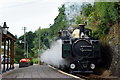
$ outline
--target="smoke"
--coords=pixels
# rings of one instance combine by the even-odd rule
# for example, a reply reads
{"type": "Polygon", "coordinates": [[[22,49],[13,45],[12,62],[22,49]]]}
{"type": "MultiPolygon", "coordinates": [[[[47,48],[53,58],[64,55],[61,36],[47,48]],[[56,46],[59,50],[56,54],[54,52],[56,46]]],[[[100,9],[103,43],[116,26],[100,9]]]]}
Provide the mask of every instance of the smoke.
{"type": "Polygon", "coordinates": [[[62,40],[58,40],[54,42],[53,42],[50,49],[47,49],[41,56],[41,61],[42,61],[47,64],[49,64],[59,68],[59,66],[62,66],[68,63],[67,60],[63,59],[62,56],[62,40]]]}
{"type": "Polygon", "coordinates": [[[76,18],[78,16],[80,16],[80,14],[82,2],[66,2],[65,5],[65,9],[64,14],[65,12],[67,23],[69,24],[73,24],[71,25],[75,24],[76,18]],[[72,21],[72,22],[71,23],[71,21],[72,21]]]}

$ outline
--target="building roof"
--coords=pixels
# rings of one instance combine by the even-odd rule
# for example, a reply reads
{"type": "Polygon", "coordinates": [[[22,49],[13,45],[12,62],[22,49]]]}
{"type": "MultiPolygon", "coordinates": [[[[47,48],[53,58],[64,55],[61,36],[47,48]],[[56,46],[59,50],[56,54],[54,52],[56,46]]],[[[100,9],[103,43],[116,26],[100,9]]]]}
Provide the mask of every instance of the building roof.
{"type": "Polygon", "coordinates": [[[7,34],[2,34],[2,39],[6,38],[12,40],[14,40],[15,42],[16,38],[13,34],[8,31],[7,30],[7,34]]]}

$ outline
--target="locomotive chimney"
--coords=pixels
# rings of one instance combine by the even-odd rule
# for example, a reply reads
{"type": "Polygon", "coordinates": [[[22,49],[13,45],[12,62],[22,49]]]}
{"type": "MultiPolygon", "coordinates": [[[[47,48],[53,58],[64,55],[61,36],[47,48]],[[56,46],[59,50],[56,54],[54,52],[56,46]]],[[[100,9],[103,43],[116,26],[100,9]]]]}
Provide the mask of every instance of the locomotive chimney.
{"type": "Polygon", "coordinates": [[[85,37],[84,36],[84,28],[85,24],[79,24],[80,34],[81,38],[85,37]]]}
{"type": "Polygon", "coordinates": [[[79,24],[80,32],[80,33],[83,32],[84,34],[84,28],[85,24],[79,24]]]}

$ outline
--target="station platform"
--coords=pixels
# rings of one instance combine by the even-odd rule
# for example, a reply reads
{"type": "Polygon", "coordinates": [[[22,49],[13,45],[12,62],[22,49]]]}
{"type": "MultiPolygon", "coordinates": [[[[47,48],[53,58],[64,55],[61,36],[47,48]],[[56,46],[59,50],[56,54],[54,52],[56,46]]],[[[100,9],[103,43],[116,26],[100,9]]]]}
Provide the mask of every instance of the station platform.
{"type": "Polygon", "coordinates": [[[53,67],[52,69],[52,66],[44,65],[34,65],[32,66],[20,68],[18,68],[14,70],[8,72],[2,75],[2,80],[20,80],[18,79],[23,80],[28,80],[26,79],[31,80],[85,80],[78,77],[74,76],[71,75],[61,71],[53,67]]]}

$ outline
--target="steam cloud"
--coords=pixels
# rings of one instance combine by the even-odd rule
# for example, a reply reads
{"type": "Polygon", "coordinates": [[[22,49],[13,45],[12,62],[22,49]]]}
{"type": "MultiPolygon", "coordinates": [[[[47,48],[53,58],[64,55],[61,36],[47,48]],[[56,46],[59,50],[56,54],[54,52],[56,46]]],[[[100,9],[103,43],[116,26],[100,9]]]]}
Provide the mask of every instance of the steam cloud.
{"type": "Polygon", "coordinates": [[[68,64],[67,60],[63,59],[62,56],[62,40],[58,40],[54,42],[53,41],[51,48],[46,50],[41,56],[41,61],[46,62],[44,63],[49,64],[59,68],[61,64],[62,67],[64,64],[68,64]]]}

